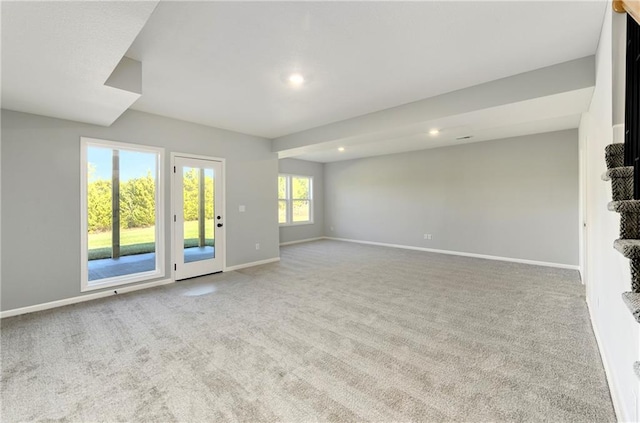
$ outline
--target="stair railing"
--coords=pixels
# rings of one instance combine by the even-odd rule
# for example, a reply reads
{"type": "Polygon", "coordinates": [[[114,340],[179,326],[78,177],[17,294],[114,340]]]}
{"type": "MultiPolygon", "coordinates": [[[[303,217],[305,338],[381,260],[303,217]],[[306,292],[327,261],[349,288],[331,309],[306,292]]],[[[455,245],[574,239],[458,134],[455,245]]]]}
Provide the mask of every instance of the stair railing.
{"type": "Polygon", "coordinates": [[[625,104],[625,166],[634,166],[634,199],[640,199],[640,84],[640,26],[629,13],[627,16],[627,40],[626,63],[625,104]]]}
{"type": "Polygon", "coordinates": [[[613,9],[618,12],[627,12],[627,32],[625,98],[625,115],[624,166],[634,166],[633,189],[633,199],[640,200],[640,26],[638,22],[640,18],[640,1],[621,0],[613,2],[613,9]]]}
{"type": "Polygon", "coordinates": [[[622,13],[627,13],[633,17],[636,22],[640,23],[640,0],[614,0],[612,3],[613,9],[615,12],[622,13]]]}

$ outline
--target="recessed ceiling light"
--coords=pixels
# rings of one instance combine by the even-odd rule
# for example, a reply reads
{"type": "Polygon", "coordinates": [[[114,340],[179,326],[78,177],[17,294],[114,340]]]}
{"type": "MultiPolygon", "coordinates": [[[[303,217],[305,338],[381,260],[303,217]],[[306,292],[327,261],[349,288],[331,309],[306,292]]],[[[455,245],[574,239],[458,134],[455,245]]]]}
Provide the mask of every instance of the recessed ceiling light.
{"type": "Polygon", "coordinates": [[[346,150],[345,149],[344,147],[340,147],[339,146],[338,151],[342,152],[346,150]]]}
{"type": "Polygon", "coordinates": [[[288,80],[292,85],[297,86],[304,84],[305,80],[304,76],[299,73],[292,73],[294,74],[289,75],[288,80]]]}
{"type": "Polygon", "coordinates": [[[437,129],[431,129],[429,132],[430,135],[435,135],[439,134],[440,131],[437,129]]]}

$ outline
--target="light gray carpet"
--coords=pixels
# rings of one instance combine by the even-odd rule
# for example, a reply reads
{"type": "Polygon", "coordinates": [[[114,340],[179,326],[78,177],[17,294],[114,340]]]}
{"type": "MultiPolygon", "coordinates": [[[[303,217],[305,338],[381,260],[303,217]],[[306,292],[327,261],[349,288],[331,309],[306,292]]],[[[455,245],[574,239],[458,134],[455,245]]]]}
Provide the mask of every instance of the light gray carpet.
{"type": "Polygon", "coordinates": [[[198,279],[143,291],[2,320],[2,422],[56,419],[63,421],[242,421],[246,422],[367,421],[547,421],[606,422],[615,420],[603,370],[585,307],[584,290],[575,271],[328,241],[282,247],[282,262],[198,279]]]}

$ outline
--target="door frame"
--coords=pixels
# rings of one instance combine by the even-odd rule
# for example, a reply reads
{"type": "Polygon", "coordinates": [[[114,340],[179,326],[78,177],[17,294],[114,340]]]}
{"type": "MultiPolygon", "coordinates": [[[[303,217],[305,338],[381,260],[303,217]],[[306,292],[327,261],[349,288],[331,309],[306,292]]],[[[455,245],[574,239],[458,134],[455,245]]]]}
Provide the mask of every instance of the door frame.
{"type": "MultiPolygon", "coordinates": [[[[580,132],[578,145],[579,153],[579,190],[578,219],[579,223],[578,234],[579,244],[578,248],[579,254],[579,270],[582,284],[585,285],[585,292],[588,297],[591,286],[589,279],[590,275],[589,244],[589,237],[590,225],[588,209],[589,199],[588,190],[589,184],[588,177],[589,173],[588,154],[589,137],[586,133],[582,138],[580,132]]],[[[585,127],[589,125],[589,112],[583,113],[581,124],[584,123],[585,127]]]]}
{"type": "Polygon", "coordinates": [[[170,152],[170,168],[169,173],[171,174],[170,203],[170,218],[171,228],[170,232],[171,240],[171,276],[173,281],[176,282],[176,273],[175,266],[176,262],[175,227],[175,221],[171,218],[179,212],[175,208],[175,182],[176,172],[174,171],[175,161],[177,157],[182,158],[203,160],[220,162],[222,169],[222,197],[225,229],[222,234],[223,244],[222,251],[216,252],[216,254],[220,253],[222,264],[222,273],[227,271],[226,257],[227,231],[227,215],[226,192],[226,159],[224,158],[186,153],[170,152]]]}

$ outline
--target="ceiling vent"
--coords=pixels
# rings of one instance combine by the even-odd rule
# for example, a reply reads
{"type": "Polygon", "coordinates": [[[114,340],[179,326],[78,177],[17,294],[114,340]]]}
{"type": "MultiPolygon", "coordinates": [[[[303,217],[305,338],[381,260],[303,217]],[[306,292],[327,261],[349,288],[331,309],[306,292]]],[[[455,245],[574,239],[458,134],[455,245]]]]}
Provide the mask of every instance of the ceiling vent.
{"type": "Polygon", "coordinates": [[[466,136],[461,136],[456,138],[456,140],[466,140],[472,138],[472,135],[468,135],[466,136]]]}

